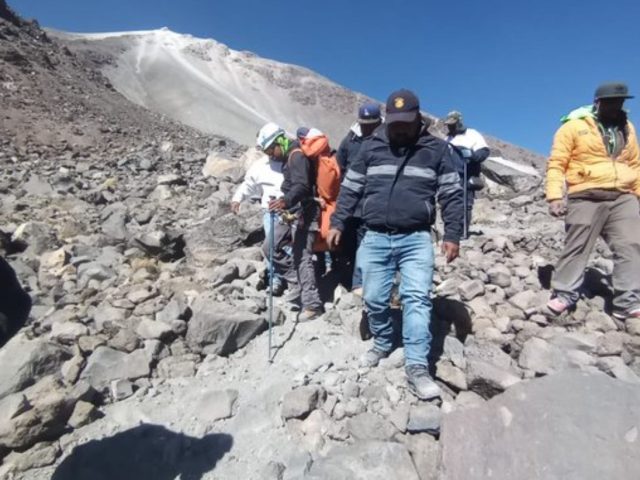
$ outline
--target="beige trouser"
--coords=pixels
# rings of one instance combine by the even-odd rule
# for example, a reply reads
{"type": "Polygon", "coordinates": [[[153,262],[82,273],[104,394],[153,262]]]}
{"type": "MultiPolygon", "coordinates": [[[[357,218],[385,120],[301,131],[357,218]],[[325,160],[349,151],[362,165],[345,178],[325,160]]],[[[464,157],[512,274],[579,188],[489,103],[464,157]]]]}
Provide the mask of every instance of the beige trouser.
{"type": "Polygon", "coordinates": [[[614,267],[613,273],[614,309],[623,312],[640,306],[640,216],[638,198],[632,194],[623,194],[615,200],[607,201],[598,201],[579,199],[569,199],[565,225],[566,235],[565,246],[557,265],[552,283],[552,287],[556,295],[572,302],[577,302],[589,258],[598,238],[602,237],[613,253],[614,267]]]}

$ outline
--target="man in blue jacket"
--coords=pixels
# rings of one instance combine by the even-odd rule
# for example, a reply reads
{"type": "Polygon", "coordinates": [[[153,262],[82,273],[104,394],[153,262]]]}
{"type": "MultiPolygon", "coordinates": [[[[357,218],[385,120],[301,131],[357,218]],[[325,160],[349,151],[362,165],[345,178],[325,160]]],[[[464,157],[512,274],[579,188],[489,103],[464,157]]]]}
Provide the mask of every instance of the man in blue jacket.
{"type": "MultiPolygon", "coordinates": [[[[357,156],[363,142],[383,123],[379,105],[372,103],[365,103],[359,108],[357,121],[351,126],[350,130],[341,143],[336,154],[337,160],[340,166],[342,181],[350,165],[357,156]]],[[[345,284],[350,286],[353,293],[362,297],[362,276],[361,269],[356,263],[356,254],[365,231],[361,221],[360,206],[356,206],[352,217],[345,222],[345,229],[342,236],[342,250],[339,255],[340,267],[345,269],[345,273],[348,277],[345,284]]]]}
{"type": "Polygon", "coordinates": [[[346,218],[350,217],[357,204],[362,200],[362,218],[367,230],[358,253],[358,262],[362,268],[364,281],[364,300],[368,311],[370,328],[374,336],[374,346],[361,359],[362,366],[373,367],[390,354],[393,346],[393,334],[389,303],[395,273],[400,272],[400,296],[403,307],[403,337],[406,375],[410,390],[420,399],[431,399],[440,395],[440,389],[429,375],[427,358],[431,339],[429,327],[432,307],[430,296],[434,266],[434,254],[430,228],[436,217],[435,203],[436,195],[441,206],[445,229],[442,249],[448,263],[458,257],[463,215],[463,192],[453,159],[451,145],[433,136],[424,128],[418,98],[409,90],[400,90],[391,94],[387,101],[385,122],[363,144],[357,157],[350,166],[342,183],[337,209],[332,218],[332,228],[329,234],[330,246],[339,245],[346,218]]]}

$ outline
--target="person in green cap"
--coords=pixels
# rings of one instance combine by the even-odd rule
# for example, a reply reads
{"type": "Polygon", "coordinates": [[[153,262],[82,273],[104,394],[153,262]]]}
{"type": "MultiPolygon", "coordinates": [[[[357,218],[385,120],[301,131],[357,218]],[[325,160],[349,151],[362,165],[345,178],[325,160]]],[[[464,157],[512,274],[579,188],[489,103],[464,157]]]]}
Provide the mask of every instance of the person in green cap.
{"type": "Polygon", "coordinates": [[[466,215],[462,237],[467,238],[469,234],[469,227],[471,222],[473,205],[475,198],[475,192],[481,190],[484,185],[481,178],[481,164],[488,158],[490,151],[484,138],[477,130],[467,127],[463,122],[463,115],[457,111],[451,111],[444,120],[448,133],[446,140],[451,144],[461,161],[459,171],[465,193],[465,209],[466,215]]]}

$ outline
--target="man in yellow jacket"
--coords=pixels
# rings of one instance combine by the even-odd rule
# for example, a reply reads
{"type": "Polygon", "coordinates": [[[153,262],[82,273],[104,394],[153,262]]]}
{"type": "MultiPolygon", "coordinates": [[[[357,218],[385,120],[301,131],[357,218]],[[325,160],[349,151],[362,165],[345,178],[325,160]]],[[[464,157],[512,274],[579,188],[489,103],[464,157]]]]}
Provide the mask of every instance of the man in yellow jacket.
{"type": "Polygon", "coordinates": [[[621,83],[606,83],[596,89],[594,105],[575,110],[562,119],[564,123],[556,133],[547,166],[546,193],[550,214],[555,217],[565,216],[566,232],[565,246],[557,265],[552,282],[553,295],[546,307],[550,314],[559,315],[573,307],[579,298],[579,292],[588,260],[597,240],[601,236],[613,252],[614,265],[613,278],[614,297],[612,314],[619,319],[640,318],[640,215],[639,208],[640,184],[640,156],[635,130],[622,107],[625,100],[631,98],[626,85],[621,83]]]}

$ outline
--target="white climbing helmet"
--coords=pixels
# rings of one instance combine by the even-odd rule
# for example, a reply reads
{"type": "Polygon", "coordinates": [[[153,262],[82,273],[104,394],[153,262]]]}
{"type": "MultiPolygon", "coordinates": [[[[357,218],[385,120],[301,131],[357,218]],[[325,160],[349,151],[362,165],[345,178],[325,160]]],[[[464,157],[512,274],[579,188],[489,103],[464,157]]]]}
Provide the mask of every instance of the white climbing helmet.
{"type": "Polygon", "coordinates": [[[258,148],[263,151],[269,148],[278,137],[282,135],[285,135],[285,131],[279,126],[273,122],[269,122],[260,129],[257,136],[256,143],[258,148]]]}

